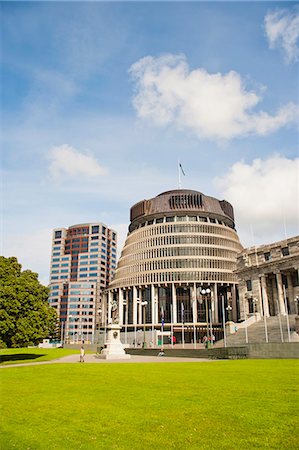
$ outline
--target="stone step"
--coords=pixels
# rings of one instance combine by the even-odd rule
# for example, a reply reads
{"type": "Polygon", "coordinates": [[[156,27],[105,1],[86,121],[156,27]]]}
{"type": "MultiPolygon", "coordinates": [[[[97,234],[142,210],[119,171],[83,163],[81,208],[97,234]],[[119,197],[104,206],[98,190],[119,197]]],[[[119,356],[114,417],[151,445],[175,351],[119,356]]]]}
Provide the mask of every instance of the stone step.
{"type": "MultiPolygon", "coordinates": [[[[278,343],[281,342],[289,342],[288,334],[287,319],[285,315],[280,317],[276,316],[274,317],[270,317],[266,320],[268,336],[268,342],[278,343]],[[281,318],[281,326],[282,332],[280,329],[280,320],[281,318]]],[[[247,327],[248,343],[259,343],[266,342],[265,327],[265,323],[263,319],[247,327]]],[[[244,345],[246,342],[246,336],[245,329],[240,329],[234,334],[227,336],[227,346],[235,346],[244,345]]],[[[296,315],[289,315],[290,335],[292,341],[295,330],[295,319],[296,315]]],[[[223,341],[219,341],[217,345],[221,346],[223,343],[223,341]]]]}

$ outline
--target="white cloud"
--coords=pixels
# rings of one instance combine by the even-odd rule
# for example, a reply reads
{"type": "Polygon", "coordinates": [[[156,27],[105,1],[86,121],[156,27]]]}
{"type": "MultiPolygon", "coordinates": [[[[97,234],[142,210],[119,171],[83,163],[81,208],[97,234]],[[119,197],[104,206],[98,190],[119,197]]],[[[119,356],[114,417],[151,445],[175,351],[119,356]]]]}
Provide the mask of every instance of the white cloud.
{"type": "Polygon", "coordinates": [[[257,243],[266,243],[285,238],[285,232],[288,236],[299,234],[299,158],[293,160],[279,155],[274,155],[265,160],[256,159],[250,165],[242,161],[235,163],[223,177],[214,179],[224,198],[234,205],[236,225],[244,245],[253,245],[253,239],[257,243]],[[254,236],[250,236],[253,230],[254,236]]]}
{"type": "Polygon", "coordinates": [[[52,178],[57,180],[66,176],[72,178],[77,177],[90,178],[101,177],[107,174],[107,169],[101,166],[92,154],[82,153],[76,149],[66,144],[51,149],[48,156],[50,160],[49,171],[52,178]]]}
{"type": "Polygon", "coordinates": [[[170,124],[175,124],[177,128],[190,130],[200,137],[222,140],[229,139],[244,135],[253,134],[263,135],[274,131],[296,120],[298,113],[298,107],[291,102],[284,106],[273,116],[263,111],[254,112],[253,109],[261,100],[261,94],[247,90],[241,77],[237,72],[231,71],[226,74],[210,74],[204,69],[200,68],[190,71],[185,56],[168,54],[157,58],[149,56],[141,59],[131,66],[130,72],[136,84],[136,92],[133,103],[139,118],[148,119],[158,126],[164,126],[170,124]]]}
{"type": "Polygon", "coordinates": [[[299,30],[299,8],[295,7],[292,11],[285,9],[280,9],[273,12],[269,12],[265,17],[264,21],[266,34],[270,48],[280,48],[284,51],[286,60],[288,63],[298,60],[299,52],[298,46],[299,30]]]}

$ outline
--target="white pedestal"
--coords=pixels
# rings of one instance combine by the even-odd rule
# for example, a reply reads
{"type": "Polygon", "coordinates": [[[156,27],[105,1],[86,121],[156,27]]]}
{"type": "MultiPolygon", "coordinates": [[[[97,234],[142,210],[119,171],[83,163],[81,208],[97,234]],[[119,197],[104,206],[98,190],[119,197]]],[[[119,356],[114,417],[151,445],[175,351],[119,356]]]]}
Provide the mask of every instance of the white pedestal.
{"type": "Polygon", "coordinates": [[[99,356],[100,358],[105,359],[130,359],[131,355],[125,353],[123,346],[120,340],[120,333],[121,327],[117,324],[109,324],[107,330],[107,341],[104,348],[99,356]]]}

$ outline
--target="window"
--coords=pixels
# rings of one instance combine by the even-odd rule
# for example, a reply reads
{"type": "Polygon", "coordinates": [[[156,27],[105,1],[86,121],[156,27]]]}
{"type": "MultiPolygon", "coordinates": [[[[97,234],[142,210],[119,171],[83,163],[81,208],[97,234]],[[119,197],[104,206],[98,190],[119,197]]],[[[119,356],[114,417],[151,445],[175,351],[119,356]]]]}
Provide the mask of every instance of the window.
{"type": "Polygon", "coordinates": [[[52,272],[54,274],[55,273],[59,273],[59,270],[52,270],[51,274],[52,272]]]}
{"type": "Polygon", "coordinates": [[[61,240],[56,240],[55,239],[54,244],[61,244],[61,240]]]}
{"type": "Polygon", "coordinates": [[[52,264],[52,267],[55,268],[59,267],[59,264],[52,264]]]}
{"type": "Polygon", "coordinates": [[[59,262],[59,258],[53,258],[52,261],[55,262],[59,262]]]}
{"type": "Polygon", "coordinates": [[[91,260],[93,258],[98,258],[98,254],[94,254],[90,255],[91,260]]]}
{"type": "Polygon", "coordinates": [[[98,248],[92,248],[91,247],[90,252],[97,252],[98,250],[98,248]]]}
{"type": "Polygon", "coordinates": [[[90,263],[90,265],[96,265],[98,263],[97,260],[91,260],[90,263]]]}
{"type": "Polygon", "coordinates": [[[51,276],[51,280],[56,280],[60,277],[57,276],[51,276]]]}
{"type": "Polygon", "coordinates": [[[99,232],[99,226],[92,226],[92,230],[91,233],[94,234],[98,234],[99,232]]]}
{"type": "Polygon", "coordinates": [[[80,272],[85,271],[89,270],[88,269],[87,267],[82,267],[81,269],[80,267],[80,272]]]}
{"type": "Polygon", "coordinates": [[[99,238],[99,236],[93,236],[92,235],[91,240],[98,240],[99,238]]]}
{"type": "Polygon", "coordinates": [[[54,246],[53,249],[54,251],[59,250],[60,250],[61,247],[59,246],[54,246]]]}
{"type": "Polygon", "coordinates": [[[80,255],[80,259],[87,259],[88,257],[88,255],[80,255]]]}
{"type": "Polygon", "coordinates": [[[69,261],[69,257],[64,257],[60,260],[65,261],[69,261]]]}
{"type": "Polygon", "coordinates": [[[55,252],[54,251],[53,256],[59,256],[60,254],[60,252],[55,252]]]}
{"type": "Polygon", "coordinates": [[[103,226],[102,229],[102,234],[106,234],[106,227],[103,226]]]}
{"type": "Polygon", "coordinates": [[[157,218],[156,221],[156,223],[163,223],[163,218],[157,218]]]}
{"type": "Polygon", "coordinates": [[[60,231],[55,231],[55,239],[60,239],[62,236],[62,232],[60,231]]]}
{"type": "Polygon", "coordinates": [[[113,232],[112,235],[112,240],[114,240],[115,242],[116,238],[116,233],[113,232]]]}
{"type": "Polygon", "coordinates": [[[266,252],[265,254],[264,252],[264,260],[266,261],[270,261],[271,259],[271,253],[270,252],[266,252]]]}
{"type": "Polygon", "coordinates": [[[252,291],[252,280],[248,280],[246,281],[247,291],[252,291]]]}
{"type": "Polygon", "coordinates": [[[68,269],[63,269],[62,268],[61,273],[68,273],[68,269]]]}
{"type": "Polygon", "coordinates": [[[94,246],[98,246],[98,242],[91,242],[90,245],[94,247],[94,246]]]}
{"type": "Polygon", "coordinates": [[[70,265],[67,263],[62,263],[61,266],[63,267],[67,267],[70,265]]]}
{"type": "Polygon", "coordinates": [[[174,217],[166,217],[166,222],[174,222],[174,217]]]}
{"type": "Polygon", "coordinates": [[[282,257],[283,256],[288,256],[289,254],[289,248],[287,247],[283,247],[285,248],[281,248],[282,257]]]}
{"type": "Polygon", "coordinates": [[[69,277],[66,275],[61,275],[60,277],[61,279],[65,279],[69,277]]]}
{"type": "Polygon", "coordinates": [[[97,267],[90,267],[90,271],[98,270],[97,269],[97,267]]]}

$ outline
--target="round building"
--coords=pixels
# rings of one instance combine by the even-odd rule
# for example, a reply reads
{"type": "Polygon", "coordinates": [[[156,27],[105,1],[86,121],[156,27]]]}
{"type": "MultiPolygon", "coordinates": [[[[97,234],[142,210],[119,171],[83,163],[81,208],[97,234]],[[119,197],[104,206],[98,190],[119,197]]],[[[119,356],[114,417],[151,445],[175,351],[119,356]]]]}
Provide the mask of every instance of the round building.
{"type": "Polygon", "coordinates": [[[143,200],[131,207],[129,230],[113,280],[109,285],[108,298],[108,308],[117,301],[119,314],[119,321],[123,328],[123,339],[130,344],[141,345],[156,345],[162,336],[170,342],[198,342],[206,336],[221,338],[223,319],[238,319],[238,313],[236,285],[237,281],[234,271],[236,267],[236,256],[242,249],[235,227],[233,208],[231,204],[224,200],[218,200],[196,191],[179,189],[165,192],[149,200],[143,200]]]}

